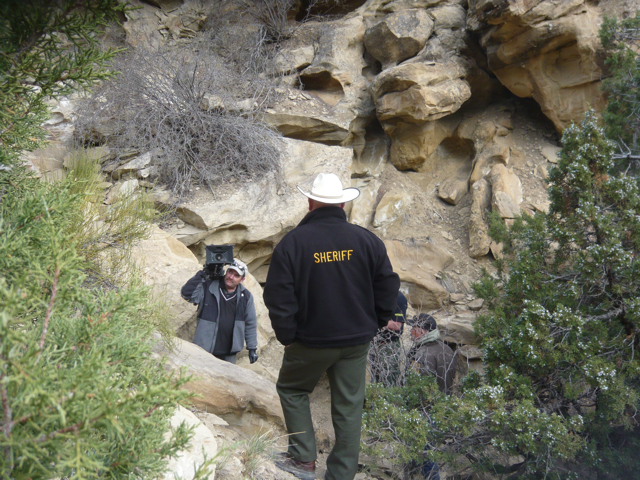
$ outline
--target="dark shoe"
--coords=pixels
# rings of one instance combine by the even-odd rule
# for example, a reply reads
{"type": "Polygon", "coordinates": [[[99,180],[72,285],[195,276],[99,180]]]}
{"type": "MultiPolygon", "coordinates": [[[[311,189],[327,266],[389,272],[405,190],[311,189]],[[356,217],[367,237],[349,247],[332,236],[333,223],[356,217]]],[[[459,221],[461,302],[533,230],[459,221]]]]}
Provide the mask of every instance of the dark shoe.
{"type": "Polygon", "coordinates": [[[304,480],[315,480],[315,461],[307,462],[301,462],[296,460],[288,453],[280,453],[274,462],[277,467],[292,474],[297,478],[304,480]]]}

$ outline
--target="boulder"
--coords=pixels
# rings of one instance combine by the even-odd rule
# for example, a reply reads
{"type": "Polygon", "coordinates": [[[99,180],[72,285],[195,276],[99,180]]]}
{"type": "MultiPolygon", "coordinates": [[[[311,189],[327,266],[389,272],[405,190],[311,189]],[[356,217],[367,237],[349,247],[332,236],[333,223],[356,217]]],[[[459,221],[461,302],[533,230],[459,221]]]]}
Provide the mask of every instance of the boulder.
{"type": "Polygon", "coordinates": [[[122,176],[125,174],[136,172],[143,169],[149,165],[152,161],[152,156],[151,152],[147,152],[128,161],[114,170],[111,175],[114,180],[118,180],[122,176]]]}
{"type": "Polygon", "coordinates": [[[484,355],[483,350],[478,347],[471,345],[464,345],[456,349],[456,352],[460,354],[465,360],[470,360],[481,359],[484,355]]]}
{"type": "Polygon", "coordinates": [[[364,44],[368,52],[374,57],[381,62],[384,68],[402,61],[413,56],[420,51],[433,31],[434,22],[426,11],[422,9],[407,9],[388,15],[381,21],[366,30],[364,38],[364,44]]]}
{"type": "Polygon", "coordinates": [[[293,73],[296,73],[310,65],[313,61],[315,55],[315,51],[314,47],[310,45],[306,45],[298,48],[290,49],[283,49],[279,50],[269,67],[269,71],[270,75],[285,75],[293,73]]]}
{"type": "Polygon", "coordinates": [[[439,317],[436,318],[443,340],[460,345],[477,345],[477,339],[474,330],[474,323],[477,317],[476,312],[466,311],[461,311],[449,316],[439,317]]]}
{"type": "Polygon", "coordinates": [[[139,181],[136,179],[130,179],[125,181],[114,184],[108,192],[104,203],[108,205],[115,203],[119,199],[127,197],[133,194],[137,190],[139,189],[139,181]]]}
{"type": "Polygon", "coordinates": [[[523,3],[506,0],[478,0],[469,3],[468,26],[481,35],[481,45],[487,53],[489,67],[510,91],[520,97],[532,97],[539,103],[544,113],[560,132],[572,122],[579,122],[588,108],[602,109],[605,103],[604,93],[600,88],[600,80],[603,76],[600,57],[599,28],[601,21],[601,14],[596,5],[585,0],[570,0],[564,1],[540,0],[523,3]]]}
{"type": "Polygon", "coordinates": [[[399,218],[403,216],[411,203],[412,199],[411,195],[407,192],[403,190],[403,191],[388,192],[384,194],[376,209],[373,221],[373,227],[378,228],[385,227],[389,225],[399,218]]]}
{"type": "Polygon", "coordinates": [[[122,24],[126,34],[126,41],[133,47],[143,46],[154,50],[164,44],[164,39],[159,30],[159,17],[156,15],[157,9],[150,5],[135,0],[130,2],[132,7],[139,7],[128,9],[126,13],[126,21],[122,24]]]}
{"type": "Polygon", "coordinates": [[[521,181],[513,171],[502,164],[495,164],[491,171],[492,199],[492,210],[496,211],[503,218],[513,218],[520,213],[520,205],[523,201],[521,181]]]}
{"type": "Polygon", "coordinates": [[[24,163],[29,166],[29,169],[36,173],[38,177],[51,182],[60,180],[64,178],[66,174],[64,166],[65,159],[69,156],[65,148],[61,145],[48,145],[43,148],[32,151],[26,151],[22,153],[21,158],[24,163]]]}
{"type": "Polygon", "coordinates": [[[476,156],[474,161],[473,170],[470,177],[470,183],[472,184],[481,178],[486,176],[490,173],[493,166],[498,163],[508,166],[511,156],[510,143],[507,137],[496,135],[486,142],[482,149],[476,156]]]}
{"type": "Polygon", "coordinates": [[[369,177],[378,176],[382,171],[389,158],[390,138],[382,133],[378,135],[366,135],[364,139],[366,141],[361,151],[354,149],[355,157],[352,166],[352,172],[359,177],[369,177]]]}
{"type": "Polygon", "coordinates": [[[491,205],[491,188],[489,182],[483,178],[473,184],[471,188],[472,196],[472,201],[469,219],[469,255],[474,258],[478,258],[488,254],[491,243],[491,239],[488,234],[488,223],[487,214],[491,205]]]}
{"type": "Polygon", "coordinates": [[[426,9],[431,7],[435,7],[441,4],[454,4],[452,3],[466,4],[466,0],[385,0],[368,0],[363,7],[366,14],[370,15],[382,13],[386,14],[408,9],[426,9]]]}
{"type": "Polygon", "coordinates": [[[435,7],[428,10],[429,15],[434,19],[434,30],[436,34],[441,33],[442,30],[455,30],[453,31],[464,30],[466,27],[466,12],[462,5],[452,4],[447,4],[435,7]]]}
{"type": "Polygon", "coordinates": [[[444,117],[457,111],[464,102],[470,98],[471,93],[469,84],[461,78],[465,75],[465,70],[458,62],[450,61],[446,63],[412,63],[404,64],[385,70],[374,79],[370,88],[375,104],[377,117],[387,131],[391,129],[400,121],[407,123],[419,124],[444,117]]]}
{"type": "Polygon", "coordinates": [[[281,407],[274,383],[247,369],[218,359],[198,346],[180,339],[176,339],[175,349],[169,351],[160,340],[155,345],[154,350],[159,359],[164,362],[167,368],[177,372],[182,369],[193,378],[183,388],[198,395],[193,398],[192,403],[205,411],[216,414],[232,425],[253,426],[255,431],[259,431],[261,427],[283,431],[284,421],[281,407]]]}
{"type": "Polygon", "coordinates": [[[284,136],[295,139],[310,141],[331,145],[339,145],[347,139],[349,131],[349,124],[345,122],[340,122],[339,119],[325,115],[316,115],[300,111],[300,113],[281,113],[273,111],[266,111],[263,116],[263,122],[277,130],[284,136]]]}
{"type": "Polygon", "coordinates": [[[392,141],[390,152],[390,159],[394,166],[400,170],[417,169],[422,167],[430,156],[434,153],[443,140],[453,135],[461,119],[460,115],[454,114],[440,119],[420,124],[398,123],[390,133],[392,141]]]}
{"type": "Polygon", "coordinates": [[[540,148],[541,153],[546,160],[551,163],[556,164],[559,158],[558,156],[561,148],[554,145],[546,145],[540,148]]]}
{"type": "Polygon", "coordinates": [[[512,219],[520,214],[520,208],[518,204],[506,193],[501,191],[493,192],[492,199],[492,210],[498,213],[502,218],[512,219]]]}
{"type": "MultiPolygon", "coordinates": [[[[218,453],[218,447],[217,442],[213,434],[192,412],[179,405],[170,421],[172,430],[177,428],[183,423],[193,428],[193,435],[187,449],[178,452],[176,456],[171,458],[168,463],[167,469],[162,477],[163,480],[193,480],[195,471],[205,462],[205,458],[210,459],[215,458],[218,453]]],[[[208,470],[211,474],[211,478],[215,478],[215,465],[211,465],[208,470]]],[[[165,435],[170,438],[171,433],[169,432],[165,435]]]]}
{"type": "Polygon", "coordinates": [[[455,205],[465,196],[468,191],[468,180],[466,176],[463,178],[459,176],[454,176],[445,179],[438,187],[438,195],[440,198],[448,203],[455,205]]]}
{"type": "Polygon", "coordinates": [[[469,302],[467,306],[468,306],[469,310],[473,311],[477,311],[481,310],[484,304],[484,299],[480,298],[477,298],[469,302]]]}
{"type": "Polygon", "coordinates": [[[273,244],[304,217],[308,210],[306,199],[294,187],[299,184],[311,184],[318,172],[336,173],[345,185],[350,184],[350,166],[353,153],[351,149],[284,138],[282,149],[284,170],[284,184],[279,185],[273,177],[268,175],[251,183],[239,185],[229,198],[222,200],[213,197],[210,193],[202,192],[200,196],[178,205],[176,211],[180,219],[206,233],[198,233],[198,245],[233,243],[241,247],[248,243],[267,242],[273,244]]]}
{"type": "Polygon", "coordinates": [[[362,70],[367,66],[364,60],[364,37],[365,29],[362,16],[353,16],[342,20],[331,22],[326,22],[323,26],[312,64],[300,72],[300,83],[305,86],[305,91],[317,96],[330,105],[336,105],[346,96],[348,100],[352,100],[350,93],[358,83],[363,84],[362,70]]]}
{"type": "Polygon", "coordinates": [[[148,238],[136,244],[132,250],[132,257],[136,265],[140,268],[142,273],[141,277],[144,283],[153,287],[154,297],[164,300],[169,310],[170,325],[173,331],[177,331],[189,321],[195,319],[195,307],[182,299],[180,292],[182,286],[202,267],[193,254],[186,246],[158,227],[154,227],[148,238]]]}
{"type": "Polygon", "coordinates": [[[453,256],[445,250],[430,242],[418,243],[413,240],[404,241],[394,240],[387,240],[385,244],[391,262],[395,272],[399,275],[403,289],[407,296],[409,303],[415,308],[426,310],[441,308],[443,304],[447,302],[449,295],[443,286],[439,284],[436,278],[436,274],[443,270],[453,262],[453,256]]]}

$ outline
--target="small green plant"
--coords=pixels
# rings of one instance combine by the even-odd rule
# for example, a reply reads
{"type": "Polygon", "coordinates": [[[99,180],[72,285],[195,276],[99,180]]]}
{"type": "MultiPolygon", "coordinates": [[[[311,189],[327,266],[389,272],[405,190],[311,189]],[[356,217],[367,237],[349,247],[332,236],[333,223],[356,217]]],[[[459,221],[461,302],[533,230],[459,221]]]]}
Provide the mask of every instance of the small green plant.
{"type": "Polygon", "coordinates": [[[275,455],[276,445],[278,438],[274,435],[272,431],[266,431],[261,433],[257,433],[243,443],[244,451],[242,459],[246,469],[246,473],[249,478],[255,478],[257,467],[262,464],[265,460],[272,460],[275,455]]]}

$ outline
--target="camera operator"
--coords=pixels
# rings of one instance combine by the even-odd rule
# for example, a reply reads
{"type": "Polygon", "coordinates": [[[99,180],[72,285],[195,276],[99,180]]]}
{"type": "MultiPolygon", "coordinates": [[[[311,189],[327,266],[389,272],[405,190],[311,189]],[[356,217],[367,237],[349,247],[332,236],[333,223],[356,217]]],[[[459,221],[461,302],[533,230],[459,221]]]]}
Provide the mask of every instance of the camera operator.
{"type": "Polygon", "coordinates": [[[201,270],[184,285],[181,290],[182,298],[198,306],[198,322],[193,342],[220,359],[232,363],[236,364],[236,354],[244,348],[245,340],[251,364],[258,360],[257,350],[257,322],[253,296],[242,284],[246,276],[247,266],[239,260],[235,260],[228,267],[223,277],[208,274],[206,270],[201,270]]]}

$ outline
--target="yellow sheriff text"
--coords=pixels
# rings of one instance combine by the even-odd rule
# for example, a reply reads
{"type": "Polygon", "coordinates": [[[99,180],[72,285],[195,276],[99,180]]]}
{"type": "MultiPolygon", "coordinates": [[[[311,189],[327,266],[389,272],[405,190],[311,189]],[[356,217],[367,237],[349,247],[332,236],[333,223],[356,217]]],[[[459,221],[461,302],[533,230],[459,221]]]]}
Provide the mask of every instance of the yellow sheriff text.
{"type": "Polygon", "coordinates": [[[315,263],[336,262],[345,261],[349,261],[352,255],[353,250],[340,250],[338,251],[332,251],[320,252],[314,253],[314,259],[315,263]]]}

